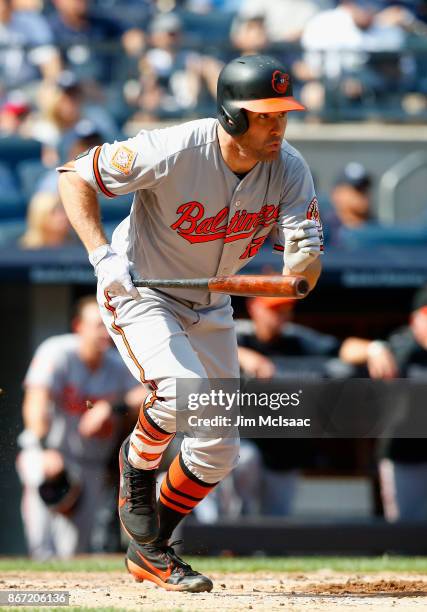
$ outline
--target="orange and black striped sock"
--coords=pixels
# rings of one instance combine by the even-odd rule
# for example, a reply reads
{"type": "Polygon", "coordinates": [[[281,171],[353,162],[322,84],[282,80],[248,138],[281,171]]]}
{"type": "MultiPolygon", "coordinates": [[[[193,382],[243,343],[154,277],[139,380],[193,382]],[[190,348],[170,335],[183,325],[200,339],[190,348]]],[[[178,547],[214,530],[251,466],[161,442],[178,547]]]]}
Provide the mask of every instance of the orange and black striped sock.
{"type": "Polygon", "coordinates": [[[149,396],[140,410],[138,420],[134,430],[130,438],[128,460],[136,468],[146,470],[156,469],[159,465],[164,452],[173,438],[175,434],[166,432],[151,418],[148,412],[148,408],[152,403],[149,396]]]}
{"type": "Polygon", "coordinates": [[[184,463],[181,453],[179,453],[172,462],[161,484],[159,504],[158,503],[160,524],[159,541],[169,540],[175,528],[187,514],[189,514],[199,502],[203,500],[218,483],[206,483],[193,475],[184,463]]]}

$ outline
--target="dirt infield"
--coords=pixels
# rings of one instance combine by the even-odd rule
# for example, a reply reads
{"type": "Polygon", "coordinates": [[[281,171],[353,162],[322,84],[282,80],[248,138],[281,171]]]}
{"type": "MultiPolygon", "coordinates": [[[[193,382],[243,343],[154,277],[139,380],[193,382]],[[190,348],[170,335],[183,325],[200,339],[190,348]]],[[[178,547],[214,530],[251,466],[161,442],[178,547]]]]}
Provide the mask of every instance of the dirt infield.
{"type": "Polygon", "coordinates": [[[0,589],[53,590],[68,590],[71,595],[70,602],[71,606],[125,610],[167,611],[171,612],[175,610],[212,612],[241,610],[280,611],[318,611],[343,610],[347,612],[363,610],[420,610],[427,610],[427,576],[410,573],[397,575],[392,573],[370,574],[347,574],[326,570],[304,574],[256,572],[252,575],[247,573],[209,573],[215,584],[212,593],[191,594],[166,592],[148,583],[138,584],[124,572],[39,572],[23,571],[3,572],[0,581],[0,589]]]}

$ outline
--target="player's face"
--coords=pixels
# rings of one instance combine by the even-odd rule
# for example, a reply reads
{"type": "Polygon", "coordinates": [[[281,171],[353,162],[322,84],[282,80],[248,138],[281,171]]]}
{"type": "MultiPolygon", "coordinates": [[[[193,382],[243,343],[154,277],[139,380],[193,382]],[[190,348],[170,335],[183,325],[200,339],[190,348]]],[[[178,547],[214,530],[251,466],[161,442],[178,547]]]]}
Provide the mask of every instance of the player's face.
{"type": "Polygon", "coordinates": [[[107,330],[102,320],[97,304],[91,303],[84,306],[80,319],[76,323],[75,329],[88,349],[92,349],[97,352],[105,352],[110,346],[110,338],[107,330]]]}
{"type": "Polygon", "coordinates": [[[274,161],[280,154],[281,146],[285,133],[287,122],[287,112],[263,113],[254,113],[250,111],[246,111],[248,116],[249,124],[249,129],[241,136],[237,140],[239,146],[247,157],[251,157],[257,161],[274,161]]]}
{"type": "Polygon", "coordinates": [[[271,341],[278,337],[283,327],[292,318],[292,310],[290,309],[270,308],[264,305],[255,302],[248,306],[250,315],[254,323],[257,334],[264,341],[271,341]]]}

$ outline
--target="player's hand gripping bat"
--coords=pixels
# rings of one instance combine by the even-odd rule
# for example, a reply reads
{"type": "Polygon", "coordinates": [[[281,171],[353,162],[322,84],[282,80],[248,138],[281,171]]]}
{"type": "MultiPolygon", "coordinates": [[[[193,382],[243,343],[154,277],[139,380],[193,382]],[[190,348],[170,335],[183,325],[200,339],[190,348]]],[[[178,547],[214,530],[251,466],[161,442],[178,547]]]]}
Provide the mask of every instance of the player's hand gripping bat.
{"type": "Polygon", "coordinates": [[[190,279],[149,279],[133,280],[134,287],[165,288],[194,289],[205,289],[215,293],[224,293],[232,295],[253,296],[276,297],[302,298],[306,296],[309,290],[309,285],[307,281],[303,276],[265,275],[228,275],[208,278],[190,279]]]}

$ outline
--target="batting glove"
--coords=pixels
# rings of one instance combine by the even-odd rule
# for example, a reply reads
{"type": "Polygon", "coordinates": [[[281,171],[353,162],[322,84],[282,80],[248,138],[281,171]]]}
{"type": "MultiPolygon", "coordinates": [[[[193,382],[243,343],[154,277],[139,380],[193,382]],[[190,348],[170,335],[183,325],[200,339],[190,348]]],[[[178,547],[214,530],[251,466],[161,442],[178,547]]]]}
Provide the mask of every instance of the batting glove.
{"type": "Polygon", "coordinates": [[[126,258],[116,253],[109,244],[103,244],[89,254],[89,260],[93,266],[97,277],[102,289],[113,296],[122,296],[131,297],[137,300],[141,299],[139,292],[133,284],[129,271],[129,264],[126,258]]]}
{"type": "Polygon", "coordinates": [[[284,261],[287,269],[292,273],[298,273],[304,271],[319,255],[321,251],[321,242],[317,225],[315,220],[309,220],[307,219],[298,225],[297,228],[286,233],[284,253],[284,261]]]}

